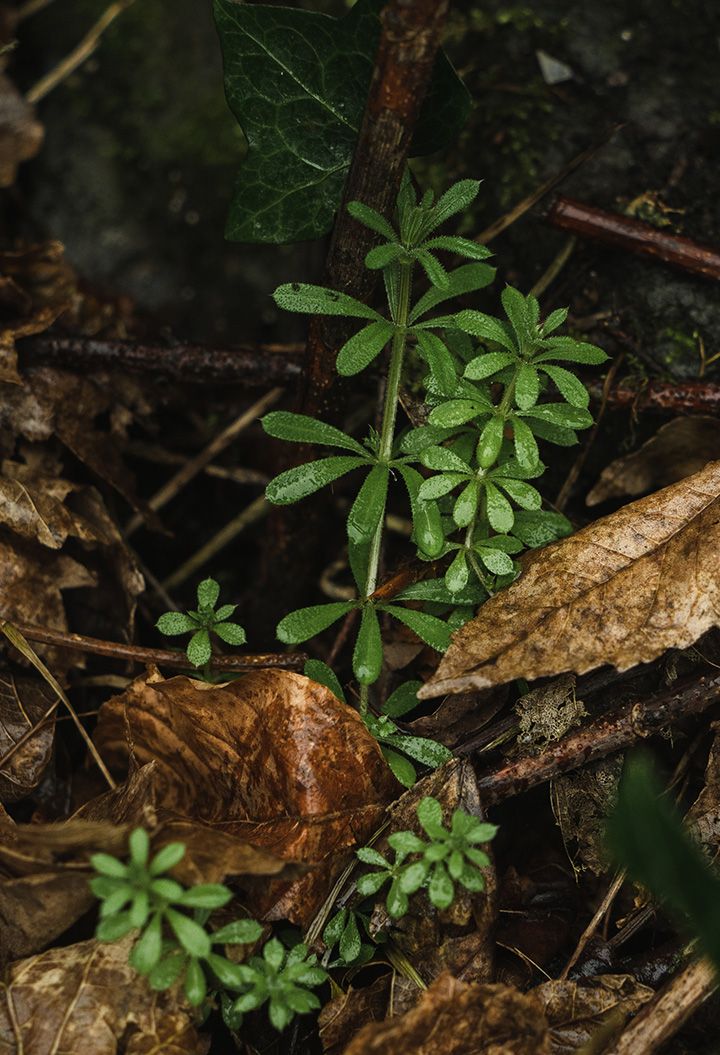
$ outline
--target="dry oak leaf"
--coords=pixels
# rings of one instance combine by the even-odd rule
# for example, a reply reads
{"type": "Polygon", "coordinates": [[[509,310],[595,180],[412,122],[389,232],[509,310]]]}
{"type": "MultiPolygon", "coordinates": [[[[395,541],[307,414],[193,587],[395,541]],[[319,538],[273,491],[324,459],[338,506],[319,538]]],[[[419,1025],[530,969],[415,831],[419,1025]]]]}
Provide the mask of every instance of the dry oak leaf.
{"type": "Polygon", "coordinates": [[[677,418],[666,423],[645,443],[636,451],[615,460],[603,470],[600,477],[586,497],[586,505],[594,506],[609,499],[628,496],[635,497],[674,483],[700,470],[709,462],[720,458],[720,424],[716,417],[698,415],[677,418]]]}
{"type": "Polygon", "coordinates": [[[0,987],[4,992],[0,1001],[0,1055],[143,1055],[206,1055],[210,1040],[197,1032],[189,1012],[179,1002],[175,991],[153,992],[146,981],[128,964],[128,954],[134,938],[130,937],[114,943],[102,944],[92,940],[62,948],[51,949],[35,957],[15,963],[8,971],[0,987]]]}
{"type": "MultiPolygon", "coordinates": [[[[212,685],[181,676],[165,680],[154,672],[135,680],[126,692],[101,706],[94,741],[109,766],[119,772],[127,768],[131,754],[137,764],[156,759],[159,773],[158,805],[209,825],[288,860],[312,864],[330,860],[371,836],[397,787],[377,745],[354,710],[339,701],[330,690],[302,676],[284,671],[262,670],[223,685],[212,685]]],[[[272,905],[273,916],[286,912],[295,921],[310,921],[316,901],[323,898],[330,877],[306,876],[272,905]]]]}
{"type": "Polygon", "coordinates": [[[464,625],[456,634],[434,677],[417,694],[424,699],[505,682],[521,677],[530,680],[571,671],[580,674],[607,663],[621,671],[652,660],[670,648],[687,648],[720,619],[720,464],[717,460],[692,476],[591,524],[572,536],[526,556],[520,578],[483,605],[475,619],[464,625]]]}
{"type": "Polygon", "coordinates": [[[69,535],[87,542],[98,542],[107,545],[115,541],[99,522],[94,524],[66,504],[67,496],[82,489],[62,478],[43,475],[18,462],[6,460],[2,464],[2,472],[0,476],[0,522],[22,537],[34,540],[51,549],[61,549],[69,535]]]}
{"type": "Polygon", "coordinates": [[[586,1048],[596,1033],[605,1040],[600,1049],[604,1051],[611,1038],[606,1033],[609,1026],[614,1036],[620,1033],[629,1018],[637,1013],[641,1007],[653,998],[654,990],[637,982],[631,975],[602,975],[580,981],[548,981],[531,990],[531,994],[541,1002],[550,1027],[550,1055],[572,1055],[586,1048]]]}
{"type": "Polygon", "coordinates": [[[3,671],[0,675],[0,801],[13,802],[23,798],[37,787],[51,758],[54,738],[54,719],[50,720],[40,728],[17,749],[16,744],[42,719],[56,699],[45,683],[38,679],[19,677],[3,671]]]}
{"type": "Polygon", "coordinates": [[[405,1055],[537,1055],[551,1055],[548,1026],[542,1007],[537,998],[501,984],[466,984],[444,972],[422,996],[416,1006],[403,1015],[364,1026],[345,1049],[343,1055],[405,1055]]]}

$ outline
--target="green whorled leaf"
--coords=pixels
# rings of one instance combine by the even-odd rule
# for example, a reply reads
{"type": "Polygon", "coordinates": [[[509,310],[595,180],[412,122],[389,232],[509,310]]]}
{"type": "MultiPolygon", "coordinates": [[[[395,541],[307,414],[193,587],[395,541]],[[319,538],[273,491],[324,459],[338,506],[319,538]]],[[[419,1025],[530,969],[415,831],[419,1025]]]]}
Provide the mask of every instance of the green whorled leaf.
{"type": "Polygon", "coordinates": [[[518,350],[505,325],[497,319],[484,313],[474,310],[463,310],[455,316],[456,323],[459,328],[472,336],[500,345],[515,356],[518,350]]]}
{"type": "Polygon", "coordinates": [[[518,407],[523,410],[528,410],[536,404],[539,396],[540,387],[538,373],[530,364],[523,363],[518,370],[515,382],[515,401],[518,407]]]}
{"type": "Polygon", "coordinates": [[[513,527],[514,519],[514,514],[510,503],[490,481],[486,481],[484,485],[485,489],[488,521],[493,529],[501,533],[506,533],[513,527]]]}
{"type": "Polygon", "coordinates": [[[484,246],[467,238],[452,236],[437,236],[423,243],[426,248],[443,250],[475,260],[483,260],[492,255],[491,251],[484,246]]]}
{"type": "Polygon", "coordinates": [[[409,906],[409,902],[407,894],[402,889],[399,879],[395,879],[391,884],[386,901],[386,906],[389,916],[393,919],[400,919],[407,913],[409,906]]]}
{"type": "Polygon", "coordinates": [[[236,604],[225,604],[215,611],[215,618],[217,622],[223,622],[229,619],[229,618],[238,607],[236,604]]]}
{"type": "MultiPolygon", "coordinates": [[[[472,480],[463,490],[458,497],[454,505],[452,513],[453,519],[458,527],[463,528],[468,527],[477,513],[479,497],[479,484],[477,480],[472,480]]],[[[458,590],[464,588],[458,586],[458,590]]]]}
{"type": "MultiPolygon", "coordinates": [[[[524,345],[533,338],[533,321],[537,319],[538,310],[531,305],[530,298],[526,298],[522,293],[508,284],[502,292],[501,297],[503,308],[517,336],[519,342],[524,345]]],[[[536,307],[538,302],[533,298],[536,307]]]]}
{"type": "Polygon", "coordinates": [[[356,851],[356,855],[361,862],[381,868],[389,868],[388,861],[377,851],[371,847],[362,847],[356,851]]]}
{"type": "MultiPolygon", "coordinates": [[[[433,286],[419,299],[410,312],[409,320],[412,325],[429,311],[445,301],[459,297],[486,287],[491,284],[495,276],[495,269],[486,264],[476,263],[461,266],[448,273],[448,285],[444,290],[433,286]]],[[[426,325],[432,326],[436,324],[430,319],[426,325]]]]}
{"type": "Polygon", "coordinates": [[[95,937],[102,942],[109,942],[116,941],[128,934],[133,928],[133,924],[129,917],[129,913],[118,913],[99,920],[95,933],[95,937]]]}
{"type": "Polygon", "coordinates": [[[150,847],[150,839],[148,833],[144,828],[138,827],[133,830],[129,836],[128,845],[131,860],[134,864],[144,868],[148,862],[150,847]]]}
{"type": "Polygon", "coordinates": [[[496,485],[504,490],[507,495],[522,508],[528,510],[540,510],[542,502],[541,496],[535,488],[523,481],[519,480],[496,476],[492,478],[496,485]]]}
{"type": "Polygon", "coordinates": [[[649,759],[641,755],[627,759],[621,780],[616,807],[608,822],[607,835],[609,845],[616,859],[633,877],[667,905],[672,911],[698,939],[704,950],[720,972],[720,880],[711,869],[699,849],[684,828],[678,812],[662,791],[649,759]]]}
{"type": "Polygon", "coordinates": [[[375,247],[368,252],[365,258],[365,266],[371,270],[378,270],[387,267],[391,264],[405,255],[405,250],[402,246],[395,242],[388,242],[375,247]]]}
{"type": "Polygon", "coordinates": [[[334,456],[291,468],[271,480],[266,489],[266,498],[274,504],[282,505],[294,503],[310,495],[355,469],[368,464],[365,458],[350,456],[334,456]]]}
{"type": "Polygon", "coordinates": [[[429,478],[424,480],[418,492],[420,498],[425,501],[436,500],[448,494],[460,483],[465,479],[465,475],[455,474],[445,474],[429,478]]]}
{"type": "Polygon", "coordinates": [[[414,254],[417,261],[419,262],[432,286],[446,292],[450,284],[448,273],[436,257],[430,251],[423,249],[418,249],[414,254]]]}
{"type": "Polygon", "coordinates": [[[510,556],[506,553],[498,549],[475,546],[474,548],[485,567],[494,575],[505,575],[514,573],[514,565],[510,556]]]}
{"type": "Polygon", "coordinates": [[[184,988],[185,994],[191,1006],[196,1007],[200,1005],[205,998],[207,991],[207,985],[204,971],[197,959],[191,957],[187,966],[184,983],[184,988]]]}
{"type": "Polygon", "coordinates": [[[413,532],[416,543],[420,551],[430,557],[436,557],[442,552],[445,540],[439,508],[435,502],[422,499],[419,494],[423,481],[422,476],[414,469],[408,466],[398,465],[398,471],[404,480],[410,501],[413,524],[413,532]]]}
{"type": "Polygon", "coordinates": [[[429,868],[428,864],[423,860],[408,863],[403,869],[399,878],[401,888],[405,894],[411,895],[421,888],[426,879],[429,868]]]}
{"type": "Polygon", "coordinates": [[[354,544],[348,541],[348,561],[358,592],[359,596],[365,596],[367,592],[366,588],[369,568],[369,562],[371,542],[364,542],[360,544],[354,544]]]}
{"type": "Polygon", "coordinates": [[[424,425],[410,430],[401,438],[400,448],[403,453],[417,456],[428,446],[437,445],[456,434],[457,430],[453,428],[442,428],[429,425],[424,425]]]}
{"type": "Polygon", "coordinates": [[[487,595],[482,588],[474,584],[470,586],[459,595],[452,595],[448,590],[444,579],[428,579],[412,584],[401,591],[397,596],[396,600],[419,600],[442,604],[455,605],[460,604],[476,606],[486,599],[487,595]]]}
{"type": "Polygon", "coordinates": [[[473,474],[470,465],[447,448],[438,446],[427,448],[420,453],[420,461],[425,467],[439,472],[447,472],[465,474],[473,474]]]}
{"type": "Polygon", "coordinates": [[[343,601],[306,607],[290,613],[281,620],[276,629],[276,633],[279,640],[287,644],[297,644],[309,639],[322,632],[357,606],[355,601],[343,601]]]}
{"type": "Polygon", "coordinates": [[[383,610],[388,612],[395,618],[409,627],[418,637],[437,651],[443,652],[449,647],[451,632],[446,623],[436,617],[415,610],[402,608],[392,604],[381,605],[383,610]]]}
{"type": "MultiPolygon", "coordinates": [[[[389,877],[387,871],[364,874],[358,879],[356,884],[358,892],[361,896],[366,897],[374,895],[385,885],[389,877]]],[[[395,752],[383,749],[383,754],[397,779],[402,783],[404,783],[393,766],[393,762],[387,755],[393,755],[402,762],[406,762],[414,774],[415,770],[411,763],[395,752]]],[[[414,784],[415,778],[412,779],[414,784]]]]}
{"type": "Polygon", "coordinates": [[[156,914],[152,919],[134,946],[130,954],[129,960],[134,969],[143,975],[148,975],[157,964],[160,959],[162,951],[162,926],[160,914],[156,914]]]}
{"type": "Polygon", "coordinates": [[[212,648],[208,631],[205,629],[200,629],[194,634],[187,646],[186,652],[188,659],[196,668],[204,665],[210,661],[212,654],[212,648]]]}
{"type": "Polygon", "coordinates": [[[488,469],[496,462],[503,442],[505,422],[502,416],[498,414],[490,418],[482,429],[477,446],[477,458],[479,466],[484,469],[488,469]]]}
{"type": "Polygon", "coordinates": [[[389,717],[401,717],[413,710],[418,706],[417,692],[422,685],[420,681],[413,680],[404,683],[396,688],[380,707],[381,713],[389,717]]]}
{"type": "Polygon", "coordinates": [[[541,326],[541,330],[544,336],[551,333],[566,321],[568,314],[568,308],[558,308],[553,311],[545,320],[541,326]]]}
{"type": "Polygon", "coordinates": [[[427,364],[436,383],[441,393],[445,395],[452,395],[457,387],[458,377],[453,356],[445,344],[437,335],[425,330],[416,330],[415,334],[417,341],[418,352],[427,364]]]}
{"type": "Polygon", "coordinates": [[[191,957],[205,957],[211,951],[211,943],[210,938],[201,925],[189,917],[168,907],[164,912],[167,921],[181,945],[191,957]]]}
{"type": "Polygon", "coordinates": [[[534,419],[529,419],[529,426],[534,434],[538,437],[554,444],[567,447],[575,445],[578,441],[576,433],[571,429],[562,427],[544,420],[534,419]]]}
{"type": "MultiPolygon", "coordinates": [[[[226,0],[215,0],[215,17],[223,52],[227,100],[246,136],[249,150],[241,169],[227,225],[226,237],[238,241],[284,243],[320,237],[330,229],[342,192],[356,142],[379,39],[381,0],[360,0],[344,18],[337,20],[316,12],[226,0]]],[[[445,57],[440,54],[414,139],[413,153],[426,154],[441,148],[457,135],[469,111],[469,95],[445,57]]]]}
{"type": "Polygon", "coordinates": [[[347,206],[348,213],[365,226],[371,229],[385,238],[390,242],[394,242],[397,238],[397,234],[389,221],[373,208],[359,201],[351,201],[347,206]]]}
{"type": "Polygon", "coordinates": [[[345,926],[342,931],[339,941],[339,954],[345,963],[351,963],[357,959],[360,954],[362,943],[354,913],[350,913],[349,917],[345,926]]]}
{"type": "Polygon", "coordinates": [[[473,359],[466,366],[464,376],[472,381],[483,380],[490,377],[504,369],[512,363],[517,361],[517,356],[509,352],[494,352],[484,354],[473,359]]]}
{"type": "Polygon", "coordinates": [[[433,740],[425,738],[399,734],[393,737],[392,745],[416,761],[431,768],[437,768],[452,759],[452,752],[443,745],[433,740]]]}
{"type": "Polygon", "coordinates": [[[364,447],[350,436],[335,427],[305,415],[282,411],[275,411],[265,415],[261,420],[264,431],[274,438],[291,442],[312,444],[318,446],[326,446],[337,447],[354,452],[366,458],[368,453],[364,447]]]}
{"type": "Polygon", "coordinates": [[[178,903],[186,907],[205,909],[213,909],[223,907],[232,899],[232,891],[227,887],[221,884],[200,884],[186,890],[178,900],[178,903]]]}
{"type": "Polygon", "coordinates": [[[454,427],[466,424],[483,415],[491,413],[492,409],[491,404],[469,399],[452,399],[434,408],[429,417],[430,424],[445,427],[454,427]]]}
{"type": "Polygon", "coordinates": [[[573,406],[586,409],[589,404],[589,393],[580,380],[571,372],[561,367],[545,364],[541,368],[552,380],[565,400],[573,406]]]}
{"type": "Polygon", "coordinates": [[[448,568],[445,575],[445,582],[451,594],[456,594],[462,591],[467,585],[469,578],[469,571],[466,554],[463,549],[459,549],[455,557],[448,568]]]}
{"type": "Polygon", "coordinates": [[[322,936],[322,940],[327,949],[331,949],[338,942],[347,922],[348,916],[348,908],[341,908],[335,915],[330,918],[323,931],[322,936]]]}
{"type": "Polygon", "coordinates": [[[178,980],[186,965],[186,958],[181,950],[175,949],[166,956],[162,958],[150,972],[148,978],[150,986],[153,990],[160,991],[168,989],[178,980]]]}
{"type": "Polygon", "coordinates": [[[353,654],[353,672],[361,685],[371,685],[378,679],[382,667],[383,651],[380,627],[377,613],[373,605],[369,604],[363,607],[360,627],[353,654]]]}
{"type": "Polygon", "coordinates": [[[341,702],[346,703],[346,698],[340,682],[333,670],[327,664],[320,660],[314,659],[308,659],[305,664],[303,671],[304,675],[314,681],[328,688],[341,702]]]}
{"type": "Polygon", "coordinates": [[[519,464],[528,469],[532,468],[539,463],[539,451],[537,443],[532,431],[526,423],[520,417],[513,415],[511,419],[513,431],[513,439],[515,455],[519,464]]]}
{"type": "Polygon", "coordinates": [[[518,539],[508,535],[494,535],[490,537],[480,538],[475,537],[475,546],[489,549],[498,550],[506,554],[516,554],[522,551],[524,547],[518,539]]]}
{"type": "Polygon", "coordinates": [[[416,809],[418,818],[422,827],[432,839],[443,839],[447,834],[443,824],[443,813],[441,804],[438,800],[430,796],[425,796],[419,802],[416,809]]]}
{"type": "Polygon", "coordinates": [[[273,298],[278,306],[290,312],[318,315],[326,315],[377,320],[382,321],[382,316],[372,308],[347,294],[312,284],[294,282],[279,286],[275,291],[273,298]]]}
{"type": "Polygon", "coordinates": [[[514,515],[513,533],[527,548],[537,548],[572,534],[572,526],[569,520],[563,515],[557,512],[540,510],[535,512],[523,510],[518,510],[514,515]]]}
{"type": "Polygon", "coordinates": [[[433,869],[428,885],[428,895],[429,899],[434,906],[441,910],[449,908],[453,901],[455,894],[454,885],[443,862],[438,862],[433,869]]]}
{"type": "Polygon", "coordinates": [[[239,624],[228,622],[221,622],[213,625],[212,630],[221,640],[229,644],[237,646],[245,644],[247,640],[245,630],[239,624]]]}
{"type": "Polygon", "coordinates": [[[219,597],[220,588],[218,582],[212,578],[207,578],[199,583],[197,589],[197,603],[200,608],[213,609],[219,597]]]}
{"type": "Polygon", "coordinates": [[[194,632],[197,628],[197,623],[188,614],[174,611],[165,613],[158,618],[156,625],[157,629],[166,636],[175,636],[189,632],[194,632]]]}
{"type": "Polygon", "coordinates": [[[432,211],[433,221],[433,229],[438,227],[454,215],[467,209],[476,198],[480,188],[480,181],[469,179],[456,182],[442,194],[432,211]]]}
{"type": "Polygon", "coordinates": [[[398,752],[383,744],[381,750],[384,758],[396,779],[403,786],[407,788],[413,787],[417,780],[417,772],[414,766],[410,760],[398,752]]]}
{"type": "Polygon", "coordinates": [[[133,897],[132,902],[128,911],[130,919],[134,927],[138,929],[144,927],[149,915],[149,895],[146,890],[136,891],[133,897]]]}
{"type": "Polygon", "coordinates": [[[185,844],[180,842],[173,842],[165,845],[153,858],[150,864],[149,871],[152,876],[159,876],[163,873],[168,871],[181,861],[185,855],[186,849],[185,844]]]}
{"type": "Polygon", "coordinates": [[[570,337],[552,337],[542,341],[540,346],[541,351],[532,358],[536,364],[543,362],[555,360],[566,361],[587,365],[600,365],[608,359],[608,355],[599,347],[586,342],[578,341],[570,337]]]}
{"type": "Polygon", "coordinates": [[[485,889],[485,880],[481,873],[471,866],[465,864],[457,876],[457,881],[467,890],[472,893],[479,893],[485,889]]]}
{"type": "Polygon", "coordinates": [[[219,981],[225,988],[238,990],[244,988],[243,972],[241,966],[216,953],[210,953],[206,960],[207,963],[219,981]]]}
{"type": "Polygon", "coordinates": [[[180,884],[173,880],[166,877],[163,877],[152,880],[150,887],[151,893],[172,902],[179,900],[184,892],[184,888],[180,884]]]}
{"type": "Polygon", "coordinates": [[[211,934],[213,944],[252,944],[262,936],[263,928],[261,924],[254,920],[248,919],[234,920],[211,934]]]}
{"type": "Polygon", "coordinates": [[[389,478],[389,468],[385,465],[374,465],[362,485],[348,515],[347,522],[347,532],[350,542],[356,545],[371,540],[384,514],[387,497],[389,478]]]}
{"type": "Polygon", "coordinates": [[[336,365],[338,373],[342,376],[352,376],[362,371],[374,361],[393,336],[394,332],[394,327],[392,323],[385,321],[376,321],[363,328],[351,337],[341,348],[337,356],[336,365]]]}
{"type": "Polygon", "coordinates": [[[593,418],[587,410],[565,404],[557,404],[550,403],[532,407],[522,412],[524,416],[564,428],[571,429],[580,429],[589,427],[593,422],[593,418]]]}
{"type": "Polygon", "coordinates": [[[388,843],[395,853],[404,857],[410,854],[423,853],[426,847],[426,843],[418,836],[412,832],[406,830],[394,832],[388,836],[388,843]]]}

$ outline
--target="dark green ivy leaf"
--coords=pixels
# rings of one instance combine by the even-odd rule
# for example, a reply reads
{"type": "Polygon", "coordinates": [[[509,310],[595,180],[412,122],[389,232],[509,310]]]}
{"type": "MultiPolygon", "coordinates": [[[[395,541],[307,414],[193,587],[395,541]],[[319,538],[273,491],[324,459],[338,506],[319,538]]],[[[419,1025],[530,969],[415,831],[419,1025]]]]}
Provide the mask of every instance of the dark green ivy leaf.
{"type": "MultiPolygon", "coordinates": [[[[317,12],[224,0],[215,0],[215,19],[223,50],[226,97],[248,140],[248,154],[243,162],[225,233],[233,241],[284,243],[320,237],[330,229],[341,195],[361,121],[379,37],[379,13],[384,0],[360,0],[340,21],[317,12]]],[[[442,53],[436,62],[435,72],[414,139],[413,154],[425,154],[439,149],[455,138],[469,113],[469,94],[442,53]]]]}

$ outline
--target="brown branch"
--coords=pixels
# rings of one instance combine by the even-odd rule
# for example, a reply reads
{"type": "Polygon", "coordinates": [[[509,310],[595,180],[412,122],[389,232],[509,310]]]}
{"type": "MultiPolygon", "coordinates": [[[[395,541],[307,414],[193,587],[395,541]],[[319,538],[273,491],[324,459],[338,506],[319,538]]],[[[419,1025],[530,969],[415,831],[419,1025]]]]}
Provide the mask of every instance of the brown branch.
{"type": "Polygon", "coordinates": [[[718,976],[713,966],[706,960],[698,960],[691,963],[672,979],[632,1021],[606,1055],[651,1055],[665,1045],[682,1027],[690,1017],[718,987],[718,976]]]}
{"type": "Polygon", "coordinates": [[[86,371],[121,369],[125,372],[154,375],[176,381],[197,384],[236,384],[248,386],[263,386],[296,381],[302,372],[302,344],[258,344],[246,343],[233,348],[215,348],[194,344],[171,346],[127,340],[102,340],[91,338],[42,335],[25,339],[17,343],[21,361],[24,366],[44,365],[86,371]]]}
{"type": "Polygon", "coordinates": [[[553,203],[546,217],[547,222],[554,227],[571,232],[576,235],[641,255],[654,258],[677,268],[715,280],[720,280],[720,249],[702,245],[686,237],[673,234],[665,229],[660,229],[640,220],[606,211],[568,198],[559,197],[553,203]]]}
{"type": "MultiPolygon", "coordinates": [[[[637,389],[621,385],[611,388],[607,395],[607,403],[610,408],[632,408],[636,410],[651,410],[675,413],[693,413],[720,414],[720,384],[701,381],[668,382],[662,381],[652,381],[644,387],[637,389]]],[[[603,398],[603,386],[601,382],[591,382],[588,386],[592,397],[600,402],[603,398]]]]}
{"type": "MultiPolygon", "coordinates": [[[[331,241],[326,265],[325,280],[327,285],[350,294],[363,301],[370,301],[378,276],[364,267],[364,257],[377,240],[377,236],[350,216],[346,208],[348,201],[359,200],[389,217],[398,192],[420,110],[429,82],[450,0],[390,0],[381,15],[381,36],[363,119],[331,241]]],[[[347,321],[315,317],[311,322],[307,350],[307,373],[301,408],[305,414],[334,418],[337,410],[332,404],[336,386],[335,354],[347,336],[347,321]]]]}
{"type": "MultiPolygon", "coordinates": [[[[526,755],[478,778],[478,787],[485,804],[491,804],[514,796],[596,760],[628,748],[638,741],[659,733],[673,722],[702,712],[720,699],[720,674],[686,679],[646,700],[624,705],[567,736],[538,755],[526,755]]],[[[474,751],[476,744],[471,741],[459,746],[457,753],[465,755],[474,751]]]]}
{"type": "MultiPolygon", "coordinates": [[[[186,670],[193,668],[183,652],[141,647],[119,642],[111,642],[71,633],[66,633],[48,628],[16,623],[16,628],[28,640],[61,648],[128,661],[140,665],[152,664],[186,670]]],[[[213,669],[221,671],[245,671],[260,668],[274,668],[294,670],[302,670],[307,657],[304,653],[270,653],[236,656],[214,656],[212,662],[213,669]]]]}

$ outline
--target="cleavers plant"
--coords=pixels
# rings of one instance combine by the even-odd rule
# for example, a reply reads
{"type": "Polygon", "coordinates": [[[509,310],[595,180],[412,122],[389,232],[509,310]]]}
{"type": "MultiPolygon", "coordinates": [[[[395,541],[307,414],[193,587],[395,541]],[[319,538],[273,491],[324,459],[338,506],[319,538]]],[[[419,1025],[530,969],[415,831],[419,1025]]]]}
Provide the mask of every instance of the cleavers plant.
{"type": "Polygon", "coordinates": [[[279,287],[274,294],[277,305],[290,311],[355,318],[365,323],[341,348],[336,359],[339,374],[350,377],[369,367],[389,345],[383,412],[378,431],[371,429],[362,442],[333,426],[306,416],[282,411],[269,413],[262,421],[267,434],[283,440],[333,448],[337,453],[283,472],[268,484],[267,499],[278,504],[294,503],[357,469],[365,475],[347,516],[348,557],[357,588],[357,599],[311,606],[288,614],[277,627],[280,640],[294,644],[310,639],[355,609],[361,612],[352,669],[361,687],[360,710],[370,729],[387,747],[398,734],[387,712],[376,719],[369,713],[369,688],[381,674],[383,648],[379,618],[384,612],[403,623],[439,652],[448,647],[451,631],[472,615],[472,608],[515,577],[519,568],[514,559],[525,547],[541,545],[570,532],[570,524],[559,514],[542,510],[540,494],[530,482],[544,473],[537,440],[567,446],[577,442],[576,431],[592,424],[586,388],[564,364],[600,364],[607,356],[597,346],[556,334],[568,313],[559,308],[542,321],[537,299],[508,286],[501,295],[505,320],[469,308],[447,315],[433,314],[440,304],[486,287],[494,278],[487,249],[468,239],[436,233],[447,220],[469,206],[479,191],[478,181],[461,180],[435,201],[429,190],[419,203],[408,175],[397,200],[396,227],[362,202],[349,203],[351,215],[380,235],[381,242],[366,257],[366,267],[382,271],[387,304],[385,315],[345,294],[314,285],[295,283],[279,287]],[[389,485],[392,478],[402,479],[408,496],[418,557],[425,560],[449,559],[444,576],[415,583],[389,601],[376,599],[389,485]],[[429,412],[426,421],[398,430],[397,417],[406,364],[425,366],[423,400],[429,412]],[[472,261],[447,271],[436,253],[450,253],[472,261]],[[414,301],[415,278],[422,271],[430,287],[414,301]],[[424,610],[404,606],[408,602],[425,602],[424,610]]]}
{"type": "Polygon", "coordinates": [[[188,633],[192,635],[186,647],[186,654],[192,666],[205,668],[205,677],[210,678],[213,650],[211,634],[217,635],[224,642],[237,646],[246,643],[246,635],[242,626],[229,620],[238,605],[225,604],[216,609],[220,591],[218,582],[210,577],[199,583],[197,589],[197,609],[184,612],[169,611],[160,616],[156,624],[157,629],[166,636],[176,636],[188,633]]]}

